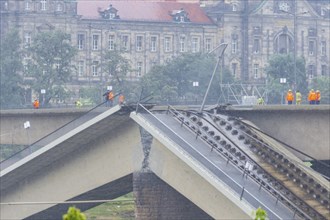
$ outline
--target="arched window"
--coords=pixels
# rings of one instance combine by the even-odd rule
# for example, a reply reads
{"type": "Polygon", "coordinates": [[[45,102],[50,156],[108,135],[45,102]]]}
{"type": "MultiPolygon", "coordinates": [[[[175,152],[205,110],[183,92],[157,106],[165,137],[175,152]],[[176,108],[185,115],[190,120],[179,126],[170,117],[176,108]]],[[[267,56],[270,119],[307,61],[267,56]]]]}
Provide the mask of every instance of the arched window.
{"type": "Polygon", "coordinates": [[[286,28],[284,28],[283,31],[276,36],[274,42],[274,51],[275,53],[284,54],[292,53],[294,48],[293,41],[293,37],[292,35],[288,33],[286,28]]]}

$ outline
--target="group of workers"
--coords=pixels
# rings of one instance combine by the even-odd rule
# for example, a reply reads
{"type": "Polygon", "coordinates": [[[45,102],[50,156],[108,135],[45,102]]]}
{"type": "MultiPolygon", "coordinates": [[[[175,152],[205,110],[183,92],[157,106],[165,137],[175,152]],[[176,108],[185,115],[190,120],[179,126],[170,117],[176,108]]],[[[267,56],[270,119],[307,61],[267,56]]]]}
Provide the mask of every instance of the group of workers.
{"type": "MultiPolygon", "coordinates": [[[[113,105],[113,103],[115,96],[112,90],[110,89],[109,91],[109,89],[102,95],[105,96],[106,104],[107,107],[112,107],[113,105]]],[[[122,93],[119,93],[118,100],[118,104],[120,105],[124,104],[125,97],[124,96],[122,93]]]]}
{"type": "MultiPolygon", "coordinates": [[[[102,95],[105,96],[106,104],[107,107],[112,107],[115,96],[112,90],[107,90],[107,92],[102,95]]],[[[123,94],[121,93],[119,93],[118,100],[118,104],[120,105],[124,104],[125,100],[125,98],[123,94]]],[[[40,106],[39,99],[36,98],[33,102],[32,104],[34,109],[39,109],[40,106]]],[[[81,108],[83,105],[82,103],[79,99],[75,101],[75,105],[77,108],[81,108]]]]}
{"type": "MultiPolygon", "coordinates": [[[[298,89],[296,92],[296,93],[295,97],[291,89],[289,89],[286,96],[286,100],[288,105],[292,105],[294,100],[296,100],[296,104],[299,105],[301,104],[302,100],[302,95],[298,89]]],[[[309,104],[313,105],[317,104],[316,105],[320,104],[321,98],[321,94],[319,90],[314,91],[314,89],[311,89],[308,95],[308,100],[309,104]]]]}

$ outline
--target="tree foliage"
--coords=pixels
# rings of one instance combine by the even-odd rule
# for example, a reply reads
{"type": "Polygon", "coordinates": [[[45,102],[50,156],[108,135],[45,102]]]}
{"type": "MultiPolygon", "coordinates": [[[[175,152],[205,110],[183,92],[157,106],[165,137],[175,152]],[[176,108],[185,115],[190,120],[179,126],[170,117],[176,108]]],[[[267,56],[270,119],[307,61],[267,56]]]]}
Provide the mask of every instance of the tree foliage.
{"type": "Polygon", "coordinates": [[[70,36],[62,31],[50,31],[46,32],[41,32],[36,35],[31,46],[27,51],[31,56],[31,61],[28,65],[28,74],[35,79],[31,82],[31,88],[33,88],[40,98],[41,89],[46,89],[45,100],[45,105],[52,99],[58,99],[63,100],[68,92],[65,86],[66,83],[70,81],[70,77],[73,71],[74,67],[71,63],[76,53],[76,49],[70,44],[70,36]]]}
{"type": "Polygon", "coordinates": [[[292,55],[282,54],[278,54],[271,57],[269,64],[266,68],[266,72],[268,76],[267,82],[268,96],[268,103],[277,104],[281,103],[282,97],[288,89],[292,89],[299,90],[303,94],[307,93],[308,87],[306,75],[305,64],[305,60],[302,58],[296,58],[296,77],[294,71],[294,60],[292,55]],[[281,84],[280,81],[281,77],[286,79],[286,83],[281,84]],[[297,84],[295,87],[295,80],[297,84]]]}
{"type": "Polygon", "coordinates": [[[118,90],[124,90],[127,79],[128,73],[132,70],[131,67],[129,60],[125,58],[122,52],[118,50],[110,50],[106,52],[105,52],[103,56],[103,61],[101,65],[102,69],[104,69],[105,73],[105,79],[110,82],[111,85],[118,90]]]}
{"type": "Polygon", "coordinates": [[[270,60],[269,59],[269,64],[266,68],[266,71],[269,77],[280,80],[280,78],[286,78],[288,86],[292,87],[293,89],[294,86],[295,80],[297,85],[296,89],[302,90],[307,89],[307,82],[305,66],[305,60],[302,58],[297,58],[296,61],[296,74],[294,74],[295,65],[294,62],[293,56],[290,54],[277,54],[273,56],[272,56],[270,60]]]}
{"type": "Polygon", "coordinates": [[[69,207],[69,208],[66,214],[64,214],[62,219],[65,220],[86,220],[86,216],[82,213],[81,213],[79,209],[74,207],[69,207]]]}
{"type": "MultiPolygon", "coordinates": [[[[129,79],[130,74],[133,70],[130,62],[125,56],[125,53],[119,50],[108,50],[103,55],[103,61],[101,66],[105,73],[103,80],[109,83],[113,88],[116,95],[119,91],[125,95],[125,101],[130,102],[137,99],[138,95],[137,94],[138,87],[137,83],[129,79]]],[[[105,93],[105,87],[104,90],[105,93]]]]}
{"type": "MultiPolygon", "coordinates": [[[[163,65],[154,66],[149,73],[144,76],[141,81],[141,87],[144,88],[144,92],[148,94],[153,94],[154,99],[161,102],[173,102],[183,100],[191,100],[196,97],[201,100],[205,92],[214,69],[216,62],[215,58],[212,56],[208,56],[204,54],[185,54],[175,58],[163,65]],[[192,82],[198,82],[199,86],[194,87],[192,82]]],[[[220,72],[218,68],[216,78],[213,82],[208,98],[212,99],[217,99],[219,95],[219,80],[220,72]]],[[[223,78],[226,82],[230,77],[227,76],[223,78]]]]}
{"type": "Polygon", "coordinates": [[[22,85],[23,78],[21,74],[23,69],[21,52],[20,45],[21,41],[18,37],[18,30],[12,30],[1,39],[0,50],[0,73],[1,77],[0,82],[0,108],[18,107],[24,103],[24,89],[22,85]]]}
{"type": "Polygon", "coordinates": [[[254,220],[266,220],[267,216],[267,212],[265,210],[260,207],[256,210],[255,215],[255,216],[254,220]]]}

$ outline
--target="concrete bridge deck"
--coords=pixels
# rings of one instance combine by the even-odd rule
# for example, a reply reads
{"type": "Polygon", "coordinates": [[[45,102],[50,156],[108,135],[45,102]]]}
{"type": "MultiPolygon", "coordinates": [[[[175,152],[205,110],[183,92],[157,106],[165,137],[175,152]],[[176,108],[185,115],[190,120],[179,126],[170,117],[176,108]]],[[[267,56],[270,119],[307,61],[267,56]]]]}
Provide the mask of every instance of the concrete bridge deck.
{"type": "MultiPolygon", "coordinates": [[[[270,105],[256,106],[231,106],[228,108],[217,108],[217,106],[209,106],[205,109],[210,109],[218,111],[218,113],[233,115],[252,122],[263,131],[272,136],[309,155],[318,160],[330,160],[330,105],[304,105],[298,106],[270,105]]],[[[1,124],[0,125],[0,144],[7,144],[20,145],[30,144],[34,142],[55,130],[74,119],[84,114],[88,109],[43,109],[31,110],[4,110],[0,111],[1,124]],[[24,129],[23,125],[28,120],[32,126],[28,129],[24,129]]],[[[194,106],[176,106],[177,109],[194,109],[194,106]]],[[[168,106],[155,106],[154,110],[164,110],[168,106]]],[[[305,160],[311,160],[302,155],[294,152],[299,158],[305,160]]]]}
{"type": "MultiPolygon", "coordinates": [[[[274,206],[274,198],[263,192],[261,198],[255,183],[242,179],[236,168],[228,166],[202,147],[203,143],[199,141],[197,145],[190,141],[196,140],[188,133],[179,133],[183,140],[188,140],[188,146],[185,141],[169,140],[177,135],[171,136],[157,126],[152,125],[153,121],[138,114],[130,114],[134,121],[128,117],[129,111],[117,107],[105,111],[102,118],[92,119],[91,123],[63,136],[52,146],[34,153],[22,160],[1,168],[1,203],[27,201],[65,201],[74,200],[114,198],[132,190],[132,173],[143,170],[154,173],[161,179],[186,198],[199,209],[204,217],[217,219],[240,218],[250,218],[252,211],[261,204],[274,218],[284,219],[292,215],[292,211],[282,204],[274,206]],[[145,128],[152,136],[149,152],[144,151],[146,143],[141,138],[141,133],[145,128]],[[248,189],[241,200],[239,193],[243,185],[248,189]],[[140,130],[137,121],[144,129],[140,130]],[[279,208],[287,212],[279,212],[279,208]],[[221,169],[226,166],[226,170],[221,169]]],[[[50,204],[41,206],[20,205],[21,212],[17,212],[17,206],[2,206],[1,219],[12,218],[49,219],[49,216],[60,216],[68,205],[57,205],[50,204]]],[[[176,131],[180,128],[174,121],[161,113],[161,121],[166,121],[170,127],[176,131]]],[[[97,204],[82,205],[76,205],[84,210],[97,204]]],[[[33,123],[33,117],[39,118],[34,114],[42,112],[32,111],[29,117],[33,123]]],[[[78,110],[76,114],[81,114],[82,110],[78,110]]]]}

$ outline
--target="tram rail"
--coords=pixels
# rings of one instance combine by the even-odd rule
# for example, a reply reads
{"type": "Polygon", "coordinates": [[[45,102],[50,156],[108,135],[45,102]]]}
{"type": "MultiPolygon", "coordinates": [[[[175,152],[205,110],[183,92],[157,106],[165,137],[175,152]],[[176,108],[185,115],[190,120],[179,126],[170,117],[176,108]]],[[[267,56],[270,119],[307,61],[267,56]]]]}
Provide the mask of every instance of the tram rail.
{"type": "Polygon", "coordinates": [[[211,151],[216,150],[217,153],[224,157],[242,171],[243,175],[247,176],[253,180],[275,197],[277,202],[280,201],[293,210],[296,215],[303,219],[329,219],[329,189],[316,178],[290,158],[280,152],[265,141],[261,135],[246,123],[233,117],[205,112],[201,113],[196,111],[176,110],[173,107],[169,106],[167,111],[183,125],[196,134],[196,138],[200,138],[211,147],[211,151]]]}

